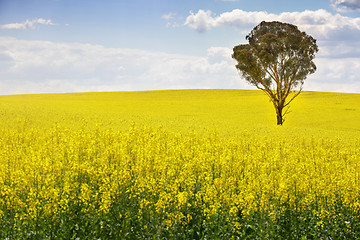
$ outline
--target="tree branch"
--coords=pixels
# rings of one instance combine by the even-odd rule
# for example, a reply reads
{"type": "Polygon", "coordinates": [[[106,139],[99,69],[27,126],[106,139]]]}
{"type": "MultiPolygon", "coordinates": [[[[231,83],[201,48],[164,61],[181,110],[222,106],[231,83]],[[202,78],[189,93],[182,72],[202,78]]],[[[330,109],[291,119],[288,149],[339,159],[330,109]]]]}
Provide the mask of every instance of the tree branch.
{"type": "Polygon", "coordinates": [[[283,106],[285,107],[289,105],[301,92],[302,90],[302,85],[299,90],[290,100],[291,101],[289,101],[283,106]]]}

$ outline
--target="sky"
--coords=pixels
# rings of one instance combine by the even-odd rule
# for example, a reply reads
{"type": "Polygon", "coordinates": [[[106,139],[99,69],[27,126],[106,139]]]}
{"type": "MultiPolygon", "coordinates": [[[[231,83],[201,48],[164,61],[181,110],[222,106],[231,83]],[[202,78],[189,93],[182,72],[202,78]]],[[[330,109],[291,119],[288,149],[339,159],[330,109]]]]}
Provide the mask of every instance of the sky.
{"type": "Polygon", "coordinates": [[[152,90],[175,89],[256,89],[241,78],[235,67],[236,62],[231,58],[233,46],[246,43],[246,35],[262,21],[279,21],[295,24],[301,30],[314,37],[320,49],[315,58],[317,71],[306,79],[303,89],[307,91],[316,91],[360,93],[360,0],[206,0],[64,0],[0,0],[0,95],[15,94],[152,90]]]}

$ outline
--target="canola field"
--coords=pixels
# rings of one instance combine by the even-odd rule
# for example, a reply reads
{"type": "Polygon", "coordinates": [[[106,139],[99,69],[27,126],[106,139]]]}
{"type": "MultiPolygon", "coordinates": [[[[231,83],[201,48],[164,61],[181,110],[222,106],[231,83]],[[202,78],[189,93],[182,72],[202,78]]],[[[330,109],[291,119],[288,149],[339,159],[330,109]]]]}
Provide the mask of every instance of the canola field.
{"type": "Polygon", "coordinates": [[[0,96],[0,239],[360,239],[360,94],[304,92],[294,100],[283,126],[277,126],[275,112],[266,96],[261,91],[231,90],[174,90],[166,91],[52,94],[0,96]]]}

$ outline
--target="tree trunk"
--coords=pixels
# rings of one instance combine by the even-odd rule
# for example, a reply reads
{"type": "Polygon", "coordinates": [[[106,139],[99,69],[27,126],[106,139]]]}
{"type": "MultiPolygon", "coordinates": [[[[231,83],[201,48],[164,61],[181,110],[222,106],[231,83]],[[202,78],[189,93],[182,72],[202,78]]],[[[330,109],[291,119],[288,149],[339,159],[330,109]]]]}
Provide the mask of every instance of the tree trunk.
{"type": "Polygon", "coordinates": [[[283,123],[283,117],[282,112],[283,108],[282,106],[278,106],[276,109],[277,117],[277,125],[282,125],[283,123]]]}

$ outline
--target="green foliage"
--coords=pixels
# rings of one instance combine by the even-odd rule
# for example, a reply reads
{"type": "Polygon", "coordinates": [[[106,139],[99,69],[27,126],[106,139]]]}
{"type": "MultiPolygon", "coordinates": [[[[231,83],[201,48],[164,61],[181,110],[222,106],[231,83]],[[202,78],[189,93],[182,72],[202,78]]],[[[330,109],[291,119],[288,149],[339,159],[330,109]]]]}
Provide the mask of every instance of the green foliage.
{"type": "Polygon", "coordinates": [[[250,42],[247,44],[239,45],[234,47],[232,56],[237,62],[236,67],[247,81],[252,85],[265,92],[270,98],[276,110],[277,115],[278,125],[282,125],[284,115],[282,111],[297,95],[287,99],[291,91],[300,85],[300,92],[306,76],[316,71],[316,66],[313,61],[315,54],[318,50],[315,39],[303,32],[299,31],[297,27],[290,24],[278,22],[262,22],[252,30],[245,38],[250,42]]]}

